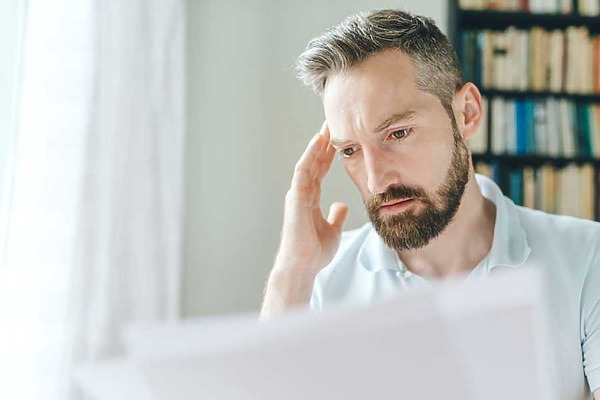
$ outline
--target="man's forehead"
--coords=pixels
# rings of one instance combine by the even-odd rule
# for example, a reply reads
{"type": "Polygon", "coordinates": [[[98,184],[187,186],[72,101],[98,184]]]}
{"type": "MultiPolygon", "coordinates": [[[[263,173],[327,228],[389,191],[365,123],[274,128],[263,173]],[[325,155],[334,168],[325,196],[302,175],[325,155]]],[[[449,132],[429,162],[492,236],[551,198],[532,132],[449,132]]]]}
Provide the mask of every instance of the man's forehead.
{"type": "Polygon", "coordinates": [[[400,114],[417,111],[422,107],[424,93],[419,88],[400,85],[393,82],[381,82],[371,85],[351,82],[350,77],[346,83],[334,82],[323,95],[323,103],[325,115],[328,121],[336,125],[344,123],[346,125],[350,124],[358,128],[374,130],[385,120],[395,114],[400,114]]]}
{"type": "Polygon", "coordinates": [[[325,115],[330,124],[337,125],[353,126],[356,129],[375,131],[380,130],[382,124],[391,118],[398,117],[406,118],[420,112],[423,107],[423,102],[418,94],[399,91],[395,93],[386,93],[379,95],[359,94],[352,98],[330,99],[323,102],[325,115]]]}
{"type": "Polygon", "coordinates": [[[382,93],[381,95],[364,93],[359,93],[354,96],[345,98],[333,99],[324,99],[323,103],[325,116],[327,120],[337,124],[344,123],[374,130],[387,119],[397,114],[405,116],[410,113],[422,113],[433,104],[436,103],[437,98],[427,93],[420,91],[406,91],[399,90],[392,92],[382,93]]]}
{"type": "Polygon", "coordinates": [[[334,77],[327,86],[323,94],[323,103],[325,108],[341,113],[355,112],[358,110],[365,112],[371,112],[383,108],[391,102],[403,104],[408,108],[411,102],[419,97],[421,90],[416,84],[405,79],[397,78],[385,79],[385,77],[358,77],[346,76],[344,77],[334,77]]]}

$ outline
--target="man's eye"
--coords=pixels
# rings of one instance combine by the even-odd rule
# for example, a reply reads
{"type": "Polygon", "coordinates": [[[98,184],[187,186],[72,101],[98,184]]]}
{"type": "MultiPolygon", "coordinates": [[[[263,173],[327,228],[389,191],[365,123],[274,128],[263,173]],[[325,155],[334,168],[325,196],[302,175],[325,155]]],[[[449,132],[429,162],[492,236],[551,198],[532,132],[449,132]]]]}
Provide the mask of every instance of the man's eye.
{"type": "Polygon", "coordinates": [[[357,150],[353,147],[349,147],[341,150],[340,153],[342,156],[343,157],[348,158],[352,156],[356,151],[357,150]]]}
{"type": "Polygon", "coordinates": [[[406,129],[402,129],[394,131],[390,133],[390,137],[394,139],[403,139],[409,135],[410,128],[404,128],[406,129]]]}

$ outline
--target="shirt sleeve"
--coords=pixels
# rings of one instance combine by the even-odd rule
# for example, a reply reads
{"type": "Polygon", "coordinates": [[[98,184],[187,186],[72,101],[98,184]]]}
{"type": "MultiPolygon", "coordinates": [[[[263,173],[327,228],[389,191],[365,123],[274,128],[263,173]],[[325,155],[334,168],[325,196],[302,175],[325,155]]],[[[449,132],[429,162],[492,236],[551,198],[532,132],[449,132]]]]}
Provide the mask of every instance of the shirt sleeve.
{"type": "Polygon", "coordinates": [[[583,288],[582,299],[583,334],[582,346],[584,371],[592,392],[600,387],[600,254],[597,248],[596,255],[589,266],[583,288]]]}

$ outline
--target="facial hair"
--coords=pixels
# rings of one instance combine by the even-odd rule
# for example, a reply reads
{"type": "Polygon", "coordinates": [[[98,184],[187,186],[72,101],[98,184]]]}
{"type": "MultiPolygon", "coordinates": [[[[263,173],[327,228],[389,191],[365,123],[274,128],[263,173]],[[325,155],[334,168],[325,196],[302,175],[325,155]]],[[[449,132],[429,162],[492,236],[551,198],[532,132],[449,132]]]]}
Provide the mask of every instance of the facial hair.
{"type": "Polygon", "coordinates": [[[367,201],[366,206],[368,215],[375,229],[386,245],[397,251],[402,251],[421,248],[440,235],[454,218],[458,210],[468,181],[470,162],[470,153],[457,128],[455,119],[451,118],[454,141],[451,164],[447,172],[445,180],[437,191],[431,195],[424,188],[416,186],[412,187],[401,185],[391,187],[383,193],[374,196],[367,201]],[[412,198],[423,206],[418,212],[408,209],[402,213],[386,216],[382,215],[380,210],[381,204],[394,200],[412,198]]]}

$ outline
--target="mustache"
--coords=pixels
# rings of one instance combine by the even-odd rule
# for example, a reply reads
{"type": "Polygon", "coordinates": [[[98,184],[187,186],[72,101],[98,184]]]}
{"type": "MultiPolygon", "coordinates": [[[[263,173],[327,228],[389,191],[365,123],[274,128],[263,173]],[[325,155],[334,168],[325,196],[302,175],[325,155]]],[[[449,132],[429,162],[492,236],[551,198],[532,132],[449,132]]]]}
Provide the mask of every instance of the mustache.
{"type": "Polygon", "coordinates": [[[368,200],[367,207],[372,210],[377,209],[381,206],[382,203],[387,202],[394,200],[398,200],[406,198],[423,198],[427,196],[423,188],[416,187],[412,187],[401,185],[391,186],[384,192],[373,196],[368,200]]]}

